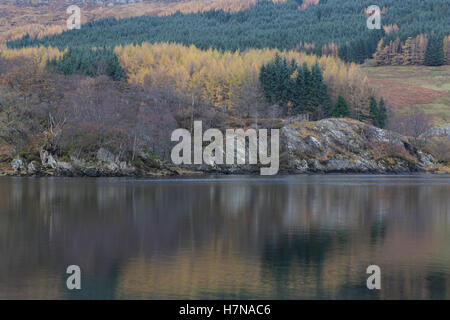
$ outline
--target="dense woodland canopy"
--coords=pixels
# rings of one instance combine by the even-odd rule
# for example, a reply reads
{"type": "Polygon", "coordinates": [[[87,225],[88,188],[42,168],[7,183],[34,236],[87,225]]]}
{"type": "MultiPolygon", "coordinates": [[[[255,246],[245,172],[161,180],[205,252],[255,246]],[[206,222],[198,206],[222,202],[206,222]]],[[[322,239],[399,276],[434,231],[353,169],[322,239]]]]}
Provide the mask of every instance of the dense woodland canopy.
{"type": "Polygon", "coordinates": [[[235,12],[228,12],[217,10],[186,14],[178,13],[168,16],[156,17],[144,16],[122,19],[110,18],[87,23],[79,30],[66,31],[61,34],[37,39],[26,36],[21,39],[9,42],[8,47],[19,48],[25,46],[49,45],[60,48],[75,47],[111,46],[147,42],[173,42],[189,45],[193,44],[200,49],[215,48],[221,50],[243,50],[250,48],[302,49],[317,54],[327,53],[328,49],[334,45],[339,46],[339,55],[346,61],[362,62],[373,55],[382,38],[386,44],[397,39],[404,42],[410,37],[415,37],[421,34],[434,34],[443,38],[450,33],[450,26],[448,22],[450,3],[446,0],[406,0],[402,1],[392,0],[378,1],[377,5],[383,9],[382,22],[384,29],[378,30],[367,29],[365,8],[373,4],[371,0],[321,0],[318,4],[302,8],[298,6],[304,1],[298,0],[289,0],[277,4],[270,1],[260,1],[248,9],[235,12]]]}
{"type": "Polygon", "coordinates": [[[370,99],[373,94],[366,77],[357,65],[345,63],[336,57],[311,55],[301,52],[270,49],[251,49],[244,52],[221,51],[212,49],[202,50],[195,47],[164,43],[158,44],[144,43],[140,45],[117,46],[113,52],[98,47],[90,57],[107,57],[90,63],[80,62],[70,49],[62,51],[57,48],[40,47],[4,50],[0,59],[0,106],[0,137],[18,151],[29,148],[38,141],[42,141],[60,156],[92,155],[101,147],[106,147],[130,159],[138,152],[149,149],[164,158],[170,154],[170,132],[178,127],[192,128],[193,120],[202,119],[205,127],[226,128],[254,125],[271,127],[281,117],[308,112],[315,119],[328,116],[339,97],[346,100],[347,113],[339,112],[338,116],[349,116],[362,120],[370,119],[370,99]],[[284,100],[268,99],[270,88],[277,88],[277,78],[272,77],[273,72],[283,78],[288,92],[284,100]],[[84,74],[75,74],[65,68],[78,63],[84,74]],[[108,68],[108,60],[114,60],[117,68],[108,68]],[[270,65],[274,66],[264,79],[262,70],[267,70],[270,65]],[[121,76],[120,81],[114,81],[114,75],[121,76]],[[283,68],[289,62],[289,69],[283,68]],[[109,77],[102,76],[110,72],[109,77]],[[53,72],[55,67],[59,72],[53,72]]]}
{"type": "Polygon", "coordinates": [[[337,101],[338,96],[342,94],[348,102],[352,116],[361,120],[369,116],[369,100],[373,93],[369,86],[367,78],[355,63],[347,64],[338,58],[327,56],[320,57],[292,51],[280,51],[276,49],[251,49],[244,52],[223,52],[213,49],[201,50],[193,46],[188,47],[181,45],[164,43],[160,44],[144,43],[140,45],[119,46],[115,49],[125,76],[129,82],[145,86],[169,88],[186,98],[193,109],[201,105],[208,105],[220,110],[246,116],[268,115],[271,107],[277,106],[279,116],[307,112],[312,114],[315,119],[329,116],[329,106],[337,101]]]}

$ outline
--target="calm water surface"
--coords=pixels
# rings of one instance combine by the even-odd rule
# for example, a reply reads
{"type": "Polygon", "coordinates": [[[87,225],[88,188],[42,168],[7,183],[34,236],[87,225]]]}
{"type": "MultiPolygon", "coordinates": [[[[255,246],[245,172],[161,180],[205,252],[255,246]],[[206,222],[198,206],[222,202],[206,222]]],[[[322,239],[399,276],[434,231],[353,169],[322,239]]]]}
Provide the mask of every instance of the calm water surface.
{"type": "Polygon", "coordinates": [[[400,299],[450,299],[450,176],[386,176],[329,175],[325,176],[289,176],[272,178],[248,177],[143,180],[125,179],[0,178],[0,299],[20,298],[67,299],[97,298],[102,299],[178,299],[236,299],[400,299]],[[80,265],[82,272],[82,291],[73,292],[66,289],[66,267],[72,264],[80,265]],[[366,268],[373,264],[379,265],[382,273],[382,290],[372,292],[366,288],[366,268]]]}

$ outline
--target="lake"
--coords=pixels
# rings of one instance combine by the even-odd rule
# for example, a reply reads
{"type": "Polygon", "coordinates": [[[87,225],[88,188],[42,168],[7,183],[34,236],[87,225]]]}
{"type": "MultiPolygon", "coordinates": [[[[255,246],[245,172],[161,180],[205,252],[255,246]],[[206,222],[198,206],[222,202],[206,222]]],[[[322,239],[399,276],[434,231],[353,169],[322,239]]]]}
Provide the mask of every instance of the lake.
{"type": "Polygon", "coordinates": [[[8,177],[0,178],[0,299],[306,299],[450,299],[450,175],[300,175],[296,176],[259,177],[235,176],[170,179],[84,178],[30,178],[8,177]],[[81,290],[68,290],[66,286],[66,267],[77,264],[81,269],[81,290]],[[381,270],[381,290],[369,290],[366,285],[368,265],[378,265],[381,270]]]}

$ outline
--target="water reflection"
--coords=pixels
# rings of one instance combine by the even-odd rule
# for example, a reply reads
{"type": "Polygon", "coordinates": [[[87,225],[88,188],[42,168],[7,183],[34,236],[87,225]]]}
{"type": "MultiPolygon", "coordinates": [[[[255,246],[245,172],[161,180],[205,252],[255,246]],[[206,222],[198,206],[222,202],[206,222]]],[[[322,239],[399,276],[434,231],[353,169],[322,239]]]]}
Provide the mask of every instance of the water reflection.
{"type": "Polygon", "coordinates": [[[202,179],[160,180],[25,178],[0,178],[0,298],[206,298],[274,298],[278,299],[393,298],[450,299],[450,176],[288,176],[269,179],[253,177],[202,179]],[[82,270],[82,291],[69,292],[65,287],[65,268],[71,264],[78,264],[82,270]],[[380,265],[382,272],[382,291],[370,291],[365,287],[366,267],[371,264],[380,265]]]}

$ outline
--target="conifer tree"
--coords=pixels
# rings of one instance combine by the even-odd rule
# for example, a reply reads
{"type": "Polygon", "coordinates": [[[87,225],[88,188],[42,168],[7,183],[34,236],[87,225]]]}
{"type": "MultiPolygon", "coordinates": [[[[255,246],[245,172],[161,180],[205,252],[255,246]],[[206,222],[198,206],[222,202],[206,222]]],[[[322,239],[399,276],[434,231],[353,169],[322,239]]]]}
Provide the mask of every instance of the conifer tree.
{"type": "Polygon", "coordinates": [[[300,113],[304,112],[305,108],[306,91],[304,74],[302,65],[297,68],[297,76],[295,80],[293,94],[293,102],[294,110],[296,113],[300,113]]]}
{"type": "Polygon", "coordinates": [[[271,104],[277,104],[281,106],[287,106],[289,102],[292,102],[293,98],[294,86],[295,86],[291,76],[298,67],[294,60],[288,63],[286,59],[281,57],[278,53],[274,59],[260,68],[260,80],[266,101],[271,104]]]}
{"type": "Polygon", "coordinates": [[[387,124],[387,111],[384,99],[381,97],[379,102],[378,111],[379,109],[378,120],[378,126],[381,128],[385,128],[387,124]]]}
{"type": "Polygon", "coordinates": [[[443,45],[443,38],[437,35],[432,35],[429,37],[427,49],[425,55],[425,59],[424,64],[428,66],[440,66],[444,64],[444,59],[443,52],[444,54],[443,45]]]}
{"type": "Polygon", "coordinates": [[[321,88],[322,76],[320,69],[320,68],[316,62],[312,67],[311,69],[310,76],[310,81],[308,87],[308,98],[307,103],[308,107],[308,111],[313,112],[315,112],[320,104],[320,92],[321,88]]]}
{"type": "Polygon", "coordinates": [[[333,109],[332,116],[335,117],[339,118],[346,117],[350,114],[349,109],[347,103],[345,99],[342,95],[339,95],[338,99],[333,109]]]}
{"type": "Polygon", "coordinates": [[[370,103],[369,112],[370,120],[373,125],[378,127],[379,125],[379,111],[378,107],[377,102],[373,96],[370,99],[370,103]]]}
{"type": "Polygon", "coordinates": [[[317,61],[310,70],[305,62],[302,66],[298,66],[294,59],[289,64],[286,59],[281,57],[277,54],[274,59],[260,68],[260,80],[267,103],[276,104],[283,106],[292,106],[295,113],[302,113],[307,112],[313,114],[316,118],[329,117],[331,112],[330,107],[330,103],[326,85],[324,82],[322,72],[317,61]]]}
{"type": "Polygon", "coordinates": [[[312,92],[313,90],[314,85],[314,81],[313,76],[308,67],[306,62],[305,62],[302,67],[305,91],[303,105],[303,111],[308,112],[313,112],[317,109],[316,108],[317,105],[314,104],[314,100],[312,92]]]}
{"type": "Polygon", "coordinates": [[[315,78],[317,82],[317,86],[318,100],[320,108],[321,114],[322,112],[321,117],[329,117],[331,112],[329,94],[328,96],[327,87],[325,83],[324,84],[322,72],[318,64],[319,63],[316,63],[313,68],[315,74],[315,78]]]}

